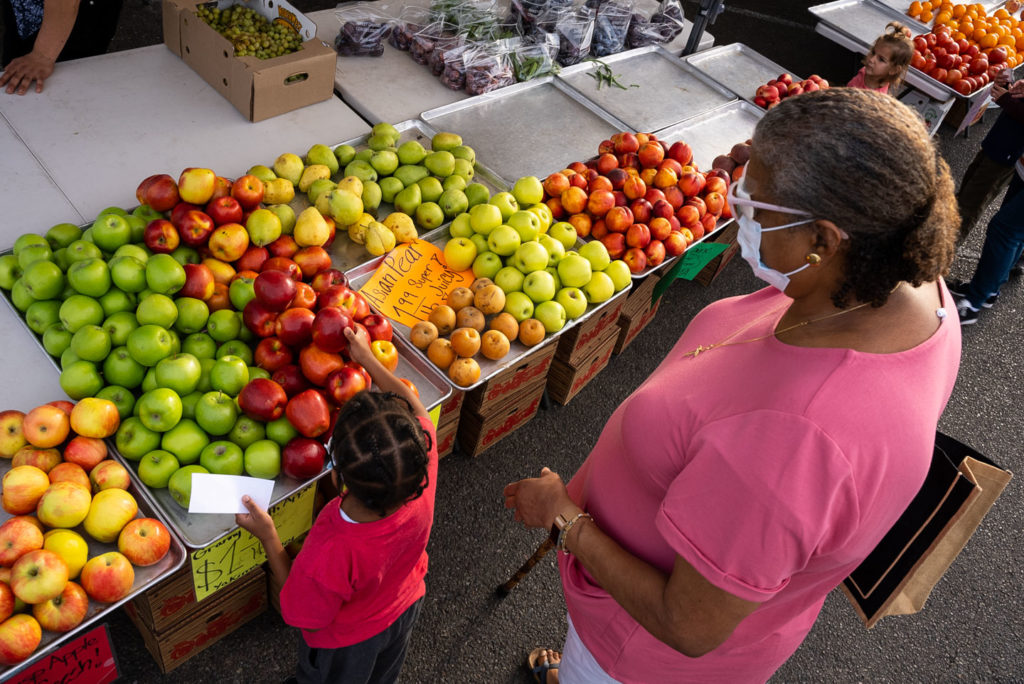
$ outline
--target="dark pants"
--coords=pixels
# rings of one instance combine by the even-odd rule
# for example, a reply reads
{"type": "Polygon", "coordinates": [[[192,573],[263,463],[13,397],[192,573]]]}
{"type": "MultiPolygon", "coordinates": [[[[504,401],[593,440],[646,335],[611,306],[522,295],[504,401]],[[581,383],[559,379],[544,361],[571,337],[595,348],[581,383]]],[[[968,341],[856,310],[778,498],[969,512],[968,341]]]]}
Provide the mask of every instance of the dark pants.
{"type": "Polygon", "coordinates": [[[401,615],[393,624],[381,633],[351,646],[335,649],[322,649],[310,648],[302,639],[296,678],[299,684],[390,684],[396,682],[403,665],[410,637],[423,602],[422,597],[401,615]]]}
{"type": "Polygon", "coordinates": [[[970,304],[977,310],[989,296],[999,293],[1000,286],[1008,280],[1012,268],[1024,253],[1024,181],[1016,173],[1011,180],[1002,205],[989,224],[981,254],[974,274],[964,293],[970,304]]]}
{"type": "Polygon", "coordinates": [[[957,242],[958,246],[963,243],[981,215],[1016,175],[1013,165],[1005,166],[994,161],[980,149],[966,171],[957,195],[957,200],[961,217],[961,226],[957,242]]]}
{"type": "MultiPolygon", "coordinates": [[[[81,0],[75,25],[57,61],[64,61],[104,54],[107,50],[116,30],[123,0],[81,0]]],[[[4,29],[2,54],[0,65],[6,66],[9,62],[32,51],[37,34],[25,37],[19,36],[13,11],[8,0],[0,0],[3,11],[4,29]]]]}

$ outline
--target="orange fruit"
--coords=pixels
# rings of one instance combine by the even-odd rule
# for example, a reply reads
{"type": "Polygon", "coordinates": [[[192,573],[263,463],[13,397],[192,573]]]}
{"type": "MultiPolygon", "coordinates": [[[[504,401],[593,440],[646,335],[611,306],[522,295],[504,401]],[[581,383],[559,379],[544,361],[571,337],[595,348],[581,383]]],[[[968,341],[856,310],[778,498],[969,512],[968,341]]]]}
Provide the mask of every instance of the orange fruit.
{"type": "Polygon", "coordinates": [[[460,357],[471,358],[480,350],[481,344],[481,338],[479,333],[476,329],[469,327],[455,329],[450,338],[451,346],[454,352],[460,357]]]}
{"type": "Polygon", "coordinates": [[[528,318],[521,322],[519,328],[519,340],[524,346],[531,347],[539,343],[544,339],[546,332],[544,326],[539,320],[532,318],[528,318]]]}
{"type": "Polygon", "coordinates": [[[502,333],[497,330],[487,330],[481,338],[480,350],[484,357],[493,360],[498,360],[504,357],[510,351],[510,343],[508,338],[502,333]]]}
{"type": "Polygon", "coordinates": [[[459,358],[452,363],[448,370],[449,378],[458,385],[464,387],[471,385],[479,380],[481,372],[479,365],[475,359],[469,358],[459,358]]]}
{"type": "Polygon", "coordinates": [[[490,329],[500,332],[510,341],[518,339],[520,325],[513,315],[507,312],[503,312],[494,317],[490,323],[490,329]]]}
{"type": "Polygon", "coordinates": [[[908,15],[912,17],[916,17],[920,15],[922,11],[922,4],[919,0],[914,0],[910,5],[910,7],[908,11],[908,15]]]}
{"type": "Polygon", "coordinates": [[[422,350],[426,350],[434,340],[438,338],[439,333],[435,324],[429,321],[420,321],[414,325],[410,332],[410,341],[418,348],[422,350]]]}
{"type": "Polygon", "coordinates": [[[434,324],[438,331],[439,335],[446,335],[452,331],[456,326],[456,311],[451,307],[444,304],[437,304],[428,317],[428,321],[434,324]]]}
{"type": "Polygon", "coordinates": [[[451,365],[455,359],[456,355],[449,340],[444,338],[436,338],[429,346],[427,350],[427,355],[431,362],[432,362],[442,370],[447,370],[451,365]]]}

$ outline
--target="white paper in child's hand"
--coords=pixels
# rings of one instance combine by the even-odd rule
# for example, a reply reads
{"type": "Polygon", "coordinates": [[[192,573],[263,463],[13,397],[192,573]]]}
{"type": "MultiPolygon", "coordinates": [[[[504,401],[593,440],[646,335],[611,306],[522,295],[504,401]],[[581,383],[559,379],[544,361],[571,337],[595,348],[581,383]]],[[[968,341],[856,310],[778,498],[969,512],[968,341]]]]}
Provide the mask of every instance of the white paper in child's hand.
{"type": "Polygon", "coordinates": [[[243,495],[249,495],[255,504],[265,510],[269,507],[274,484],[273,480],[241,476],[198,473],[193,473],[192,477],[189,513],[235,514],[239,513],[244,514],[248,512],[242,502],[243,495]]]}

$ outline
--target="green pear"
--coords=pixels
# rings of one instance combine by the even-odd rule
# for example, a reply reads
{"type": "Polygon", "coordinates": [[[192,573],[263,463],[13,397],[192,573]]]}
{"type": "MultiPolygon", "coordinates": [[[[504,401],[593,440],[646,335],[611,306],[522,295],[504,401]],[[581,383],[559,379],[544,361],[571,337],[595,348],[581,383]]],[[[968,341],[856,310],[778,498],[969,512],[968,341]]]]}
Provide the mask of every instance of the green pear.
{"type": "Polygon", "coordinates": [[[339,168],[348,164],[354,159],[356,152],[355,148],[350,145],[344,144],[334,148],[333,153],[337,160],[339,165],[339,168]]]}
{"type": "Polygon", "coordinates": [[[329,146],[322,144],[314,144],[307,152],[305,159],[307,165],[321,164],[327,166],[330,170],[332,175],[336,174],[340,167],[339,161],[329,146]]]}
{"type": "Polygon", "coordinates": [[[435,202],[439,199],[443,192],[443,188],[439,179],[431,176],[418,180],[417,184],[420,188],[421,192],[421,197],[423,202],[435,202]]]}
{"type": "Polygon", "coordinates": [[[297,184],[299,191],[306,193],[314,181],[319,180],[329,180],[331,175],[331,170],[327,165],[321,164],[313,164],[304,168],[297,184]]]}
{"type": "Polygon", "coordinates": [[[266,183],[277,178],[277,174],[270,168],[264,165],[254,165],[248,169],[247,174],[255,176],[265,183],[266,183]]]}
{"type": "Polygon", "coordinates": [[[468,210],[468,200],[464,192],[458,189],[453,188],[444,191],[437,201],[447,219],[451,219],[460,214],[468,210]]]}
{"type": "Polygon", "coordinates": [[[357,151],[352,161],[362,161],[369,162],[373,155],[375,150],[368,148],[357,151]]]}
{"type": "Polygon", "coordinates": [[[336,189],[329,192],[327,196],[327,202],[329,214],[335,221],[338,226],[347,226],[358,221],[364,211],[362,200],[359,196],[342,189],[336,189]]]}
{"type": "Polygon", "coordinates": [[[441,208],[437,203],[431,202],[423,202],[415,209],[415,220],[418,226],[427,231],[431,230],[440,226],[445,220],[444,214],[441,208]]]}
{"type": "Polygon", "coordinates": [[[379,184],[381,192],[381,197],[384,202],[393,203],[396,195],[405,187],[401,180],[392,176],[380,179],[379,184]]]}
{"type": "Polygon", "coordinates": [[[273,169],[277,176],[289,180],[293,185],[297,185],[301,177],[305,165],[302,160],[298,155],[291,153],[284,153],[277,158],[274,163],[273,169]]]}
{"type": "Polygon", "coordinates": [[[374,153],[370,160],[370,165],[377,171],[380,176],[390,176],[399,167],[399,159],[397,153],[390,149],[386,149],[374,153]]]}
{"type": "Polygon", "coordinates": [[[378,176],[377,172],[368,162],[357,159],[351,162],[345,167],[344,176],[355,176],[364,182],[368,180],[376,181],[378,176]]]}
{"type": "Polygon", "coordinates": [[[365,212],[374,213],[379,206],[382,198],[382,192],[380,186],[374,181],[368,181],[363,184],[363,189],[361,196],[365,212]]]}
{"type": "Polygon", "coordinates": [[[421,187],[414,183],[405,188],[396,195],[394,199],[394,207],[405,214],[413,215],[422,201],[421,187]]]}
{"type": "Polygon", "coordinates": [[[449,151],[463,144],[462,138],[458,134],[447,132],[442,132],[434,135],[431,142],[432,151],[449,151]]]}
{"type": "Polygon", "coordinates": [[[431,174],[425,167],[417,165],[402,165],[394,172],[393,176],[401,181],[406,188],[414,184],[419,180],[431,174]]]}
{"type": "Polygon", "coordinates": [[[460,145],[450,150],[453,155],[456,159],[464,159],[474,164],[476,160],[475,150],[471,147],[464,145],[460,145]]]}
{"type": "Polygon", "coordinates": [[[337,187],[336,183],[328,178],[321,178],[313,181],[307,189],[306,191],[306,195],[311,205],[315,205],[317,197],[324,192],[329,191],[337,187]]]}
{"type": "Polygon", "coordinates": [[[277,215],[281,222],[281,229],[282,235],[292,235],[296,220],[296,214],[290,205],[285,204],[268,205],[267,209],[277,215]]]}
{"type": "Polygon", "coordinates": [[[444,179],[442,186],[444,190],[454,189],[457,190],[465,190],[468,184],[465,178],[461,176],[453,174],[444,179]]]}
{"type": "Polygon", "coordinates": [[[397,155],[401,164],[408,165],[413,165],[421,163],[428,153],[418,141],[413,140],[403,143],[397,150],[397,155]]]}
{"type": "Polygon", "coordinates": [[[394,145],[402,134],[392,125],[386,122],[381,122],[374,125],[371,131],[371,135],[379,135],[389,138],[394,145]]]}
{"type": "Polygon", "coordinates": [[[370,150],[376,151],[385,150],[393,147],[393,139],[389,136],[381,134],[373,134],[368,138],[367,143],[370,150]]]}
{"type": "Polygon", "coordinates": [[[427,155],[424,160],[424,164],[431,173],[442,178],[451,175],[455,170],[455,164],[456,160],[452,153],[447,151],[436,151],[427,155]]]}
{"type": "Polygon", "coordinates": [[[471,207],[481,204],[487,203],[490,198],[490,192],[487,187],[479,183],[469,183],[465,188],[464,192],[471,207]]]}
{"type": "Polygon", "coordinates": [[[462,177],[469,183],[475,175],[475,169],[472,163],[464,159],[455,159],[454,164],[453,173],[462,177]]]}
{"type": "Polygon", "coordinates": [[[337,187],[348,191],[358,196],[361,196],[363,191],[363,181],[359,178],[355,176],[345,176],[338,182],[337,187]]]}

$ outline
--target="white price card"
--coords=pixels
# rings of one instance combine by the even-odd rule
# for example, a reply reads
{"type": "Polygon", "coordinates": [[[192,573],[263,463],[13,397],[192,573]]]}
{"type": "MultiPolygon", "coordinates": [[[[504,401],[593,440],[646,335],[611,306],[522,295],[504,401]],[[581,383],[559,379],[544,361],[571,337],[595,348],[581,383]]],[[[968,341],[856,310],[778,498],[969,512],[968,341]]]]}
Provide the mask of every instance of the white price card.
{"type": "Polygon", "coordinates": [[[269,507],[274,485],[274,480],[241,476],[199,473],[192,473],[189,513],[227,514],[248,513],[242,502],[243,495],[249,495],[259,507],[265,510],[269,507]]]}

